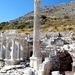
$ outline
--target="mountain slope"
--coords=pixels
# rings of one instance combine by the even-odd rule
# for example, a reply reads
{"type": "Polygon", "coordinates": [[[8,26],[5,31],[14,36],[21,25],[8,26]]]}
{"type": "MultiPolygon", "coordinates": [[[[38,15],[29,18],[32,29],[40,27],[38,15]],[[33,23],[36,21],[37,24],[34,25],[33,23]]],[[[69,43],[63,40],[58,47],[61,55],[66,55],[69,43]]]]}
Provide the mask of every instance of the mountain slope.
{"type": "MultiPolygon", "coordinates": [[[[71,1],[70,3],[64,3],[57,5],[50,6],[46,6],[40,9],[40,13],[41,11],[40,16],[40,20],[41,26],[40,30],[41,32],[50,31],[73,31],[74,33],[75,29],[75,1],[71,1]]],[[[32,32],[33,30],[33,24],[34,16],[34,12],[33,11],[29,13],[14,20],[12,20],[7,23],[2,23],[0,24],[0,28],[1,30],[12,29],[16,29],[26,32],[32,32]]]]}
{"type": "MultiPolygon", "coordinates": [[[[50,6],[46,6],[40,9],[41,13],[42,14],[46,15],[51,18],[55,17],[58,18],[63,18],[65,14],[66,16],[67,14],[70,18],[74,18],[75,16],[75,1],[71,1],[70,3],[64,3],[57,5],[50,6]]],[[[33,11],[29,13],[14,20],[9,21],[11,22],[18,21],[20,24],[20,22],[24,22],[29,20],[33,20],[33,11]]]]}

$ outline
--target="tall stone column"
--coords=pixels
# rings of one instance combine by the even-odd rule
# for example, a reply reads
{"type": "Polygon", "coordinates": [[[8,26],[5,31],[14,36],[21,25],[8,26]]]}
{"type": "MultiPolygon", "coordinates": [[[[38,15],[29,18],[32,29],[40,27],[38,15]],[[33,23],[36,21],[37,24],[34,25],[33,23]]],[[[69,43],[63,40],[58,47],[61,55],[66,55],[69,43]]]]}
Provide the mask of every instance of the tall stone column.
{"type": "Polygon", "coordinates": [[[23,45],[20,45],[21,48],[20,53],[20,59],[23,60],[24,56],[24,51],[23,53],[24,49],[23,51],[23,45]]]}
{"type": "Polygon", "coordinates": [[[0,53],[0,60],[4,59],[3,58],[3,41],[2,39],[0,46],[1,44],[0,53]]]}
{"type": "Polygon", "coordinates": [[[4,65],[4,63],[3,59],[4,61],[3,56],[3,37],[1,37],[0,40],[1,41],[0,44],[0,67],[1,69],[4,65]]]}
{"type": "Polygon", "coordinates": [[[18,44],[18,49],[17,56],[17,60],[20,60],[20,44],[18,44]]]}
{"type": "Polygon", "coordinates": [[[39,48],[39,43],[40,43],[39,39],[39,35],[40,25],[40,6],[41,0],[34,0],[34,25],[33,38],[33,55],[30,59],[30,66],[34,68],[36,70],[40,69],[39,68],[39,64],[41,64],[42,57],[41,59],[40,55],[41,56],[39,48]]]}
{"type": "Polygon", "coordinates": [[[10,40],[6,39],[6,55],[5,59],[8,60],[8,53],[9,41],[10,40]]]}
{"type": "Polygon", "coordinates": [[[12,47],[11,56],[11,60],[14,60],[14,52],[15,48],[14,50],[15,46],[15,39],[12,39],[12,47]]]}
{"type": "Polygon", "coordinates": [[[33,38],[33,55],[34,57],[38,57],[40,53],[39,52],[39,36],[40,24],[40,14],[39,16],[40,12],[40,4],[41,0],[34,0],[34,25],[33,38]]]}

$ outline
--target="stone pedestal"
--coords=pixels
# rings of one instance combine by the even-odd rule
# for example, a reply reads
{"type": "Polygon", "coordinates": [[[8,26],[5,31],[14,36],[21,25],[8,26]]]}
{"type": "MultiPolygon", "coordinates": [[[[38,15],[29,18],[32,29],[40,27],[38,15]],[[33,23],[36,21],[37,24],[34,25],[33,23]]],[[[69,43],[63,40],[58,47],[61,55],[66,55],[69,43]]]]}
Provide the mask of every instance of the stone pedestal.
{"type": "Polygon", "coordinates": [[[39,72],[38,70],[38,75],[44,75],[44,71],[40,70],[39,72]]]}
{"type": "Polygon", "coordinates": [[[42,62],[42,58],[40,57],[30,57],[30,66],[36,70],[39,70],[39,66],[42,62]]]}
{"type": "Polygon", "coordinates": [[[7,59],[9,60],[5,59],[4,62],[5,60],[5,65],[14,65],[18,63],[19,62],[21,61],[19,60],[15,60],[7,59]]]}

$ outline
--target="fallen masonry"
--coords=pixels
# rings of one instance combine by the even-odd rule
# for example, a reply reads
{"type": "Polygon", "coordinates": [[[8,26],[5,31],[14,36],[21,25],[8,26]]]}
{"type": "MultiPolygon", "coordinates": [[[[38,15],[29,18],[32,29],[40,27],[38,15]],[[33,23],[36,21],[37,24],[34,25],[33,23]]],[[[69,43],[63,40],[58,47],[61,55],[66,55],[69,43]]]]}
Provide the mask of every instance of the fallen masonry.
{"type": "Polygon", "coordinates": [[[4,66],[0,71],[1,72],[7,72],[9,70],[20,68],[24,68],[26,66],[24,65],[13,65],[9,66],[4,66]]]}
{"type": "Polygon", "coordinates": [[[0,75],[2,74],[5,75],[33,75],[34,71],[30,68],[19,68],[21,69],[15,68],[17,69],[6,70],[8,71],[4,73],[0,73],[0,75]]]}

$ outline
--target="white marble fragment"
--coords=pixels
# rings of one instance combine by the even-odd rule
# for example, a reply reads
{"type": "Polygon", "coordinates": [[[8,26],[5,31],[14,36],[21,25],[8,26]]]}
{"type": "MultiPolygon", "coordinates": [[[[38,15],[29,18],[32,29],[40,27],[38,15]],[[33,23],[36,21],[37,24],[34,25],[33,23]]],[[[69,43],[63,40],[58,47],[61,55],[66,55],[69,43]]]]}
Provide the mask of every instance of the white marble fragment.
{"type": "Polygon", "coordinates": [[[6,71],[16,68],[14,69],[19,68],[24,68],[26,66],[24,65],[13,65],[9,66],[4,66],[0,71],[1,72],[6,72],[6,71]]]}
{"type": "Polygon", "coordinates": [[[52,75],[60,75],[59,71],[54,71],[53,70],[52,75]]]}
{"type": "Polygon", "coordinates": [[[75,72],[72,74],[75,75],[75,72]]]}

